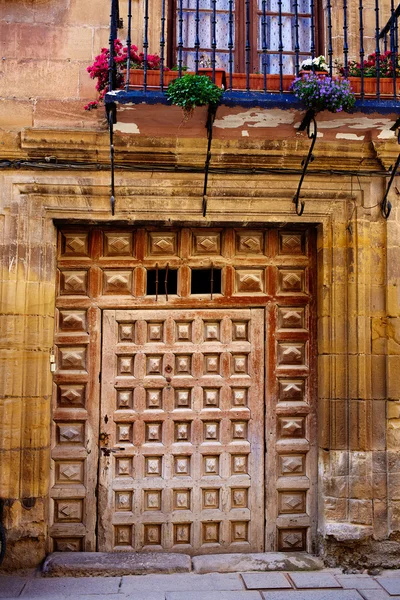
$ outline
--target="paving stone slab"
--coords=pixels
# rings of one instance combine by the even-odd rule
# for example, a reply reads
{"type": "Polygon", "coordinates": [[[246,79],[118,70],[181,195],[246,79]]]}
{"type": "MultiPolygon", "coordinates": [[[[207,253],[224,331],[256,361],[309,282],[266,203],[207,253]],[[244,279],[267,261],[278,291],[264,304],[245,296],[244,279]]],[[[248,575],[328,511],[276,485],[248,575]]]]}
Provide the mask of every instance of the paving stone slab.
{"type": "Polygon", "coordinates": [[[323,568],[323,563],[321,559],[310,555],[304,552],[284,553],[268,553],[263,553],[211,555],[193,557],[192,562],[192,568],[195,573],[211,573],[215,572],[224,573],[255,571],[315,571],[323,568]]]}
{"type": "Polygon", "coordinates": [[[384,590],[382,589],[378,590],[364,589],[362,590],[358,590],[361,595],[363,596],[364,600],[400,600],[400,596],[391,596],[384,590]]]}
{"type": "Polygon", "coordinates": [[[390,596],[400,595],[400,577],[390,576],[392,577],[377,577],[376,579],[383,588],[388,592],[390,596]]]}
{"type": "Polygon", "coordinates": [[[47,598],[59,595],[69,596],[86,595],[111,595],[118,594],[121,577],[115,577],[93,578],[92,577],[78,578],[67,577],[55,579],[38,578],[28,581],[20,597],[28,598],[39,597],[47,598]]]}
{"type": "Polygon", "coordinates": [[[284,574],[279,572],[267,572],[265,573],[243,573],[242,575],[245,585],[247,589],[281,589],[288,588],[292,589],[292,585],[284,574]]]}
{"type": "Polygon", "coordinates": [[[191,571],[191,559],[189,555],[174,553],[122,553],[82,552],[78,553],[72,552],[56,552],[49,555],[45,560],[42,570],[45,576],[73,576],[78,577],[89,576],[110,576],[137,575],[155,573],[182,573],[191,571]]]}
{"type": "Polygon", "coordinates": [[[375,589],[379,590],[380,586],[376,580],[369,576],[360,574],[362,575],[336,575],[335,577],[344,589],[375,589]]]}
{"type": "Polygon", "coordinates": [[[332,574],[324,572],[316,573],[311,573],[303,572],[298,573],[294,572],[289,574],[290,579],[294,582],[296,588],[304,589],[319,588],[339,588],[342,586],[340,584],[332,574]]]}
{"type": "Polygon", "coordinates": [[[204,592],[194,591],[188,596],[187,592],[168,592],[166,595],[166,600],[261,600],[260,593],[255,591],[224,591],[204,592]]]}
{"type": "Polygon", "coordinates": [[[11,597],[17,597],[20,593],[26,582],[26,579],[17,577],[9,576],[0,576],[0,598],[11,597]]]}
{"type": "Polygon", "coordinates": [[[244,586],[239,575],[240,574],[216,574],[200,575],[192,573],[190,574],[176,574],[172,577],[167,575],[129,576],[123,577],[120,592],[127,595],[133,592],[152,591],[176,592],[180,591],[235,590],[243,590],[244,586]]]}
{"type": "Polygon", "coordinates": [[[320,590],[285,591],[266,591],[260,592],[265,600],[364,600],[357,590],[332,590],[322,589],[320,590]]]}

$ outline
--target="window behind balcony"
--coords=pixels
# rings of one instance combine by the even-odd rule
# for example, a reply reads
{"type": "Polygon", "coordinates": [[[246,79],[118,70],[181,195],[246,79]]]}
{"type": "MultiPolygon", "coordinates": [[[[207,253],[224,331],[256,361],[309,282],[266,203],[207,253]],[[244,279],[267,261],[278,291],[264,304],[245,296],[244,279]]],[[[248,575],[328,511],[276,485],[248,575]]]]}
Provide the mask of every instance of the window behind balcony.
{"type": "Polygon", "coordinates": [[[281,68],[283,73],[294,73],[296,64],[311,55],[313,50],[317,53],[318,33],[317,29],[318,17],[315,0],[231,0],[175,0],[175,61],[181,53],[183,64],[191,70],[195,69],[197,57],[199,67],[211,65],[213,54],[213,39],[215,39],[215,53],[216,67],[230,71],[230,61],[234,72],[245,72],[247,63],[250,72],[280,73],[281,68]]]}

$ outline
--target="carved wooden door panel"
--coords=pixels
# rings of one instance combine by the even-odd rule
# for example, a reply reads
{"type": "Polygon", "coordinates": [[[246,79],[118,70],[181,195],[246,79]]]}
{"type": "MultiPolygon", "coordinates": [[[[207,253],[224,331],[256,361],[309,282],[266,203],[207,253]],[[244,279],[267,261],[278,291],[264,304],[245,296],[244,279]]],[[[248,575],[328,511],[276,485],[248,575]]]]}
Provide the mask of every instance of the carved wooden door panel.
{"type": "Polygon", "coordinates": [[[263,551],[265,516],[264,493],[264,309],[203,310],[105,310],[103,320],[102,394],[100,415],[101,447],[99,478],[99,550],[168,550],[201,553],[263,551]]]}

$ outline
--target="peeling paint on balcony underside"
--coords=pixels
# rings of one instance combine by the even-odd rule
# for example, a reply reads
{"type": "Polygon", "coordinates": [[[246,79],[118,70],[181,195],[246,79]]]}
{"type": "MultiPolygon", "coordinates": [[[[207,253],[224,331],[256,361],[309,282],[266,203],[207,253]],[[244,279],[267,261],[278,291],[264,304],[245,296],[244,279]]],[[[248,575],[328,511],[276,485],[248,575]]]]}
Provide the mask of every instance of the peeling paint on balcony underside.
{"type": "MultiPolygon", "coordinates": [[[[278,108],[267,109],[261,108],[244,109],[238,106],[232,107],[220,105],[214,125],[214,139],[232,140],[240,138],[246,143],[244,138],[270,140],[281,140],[295,138],[299,135],[298,128],[304,116],[304,112],[296,109],[285,110],[278,108]]],[[[207,111],[206,107],[196,108],[193,115],[188,121],[184,121],[181,109],[175,106],[139,104],[118,105],[115,130],[123,134],[159,137],[206,138],[205,126],[207,111]]],[[[326,141],[340,139],[353,142],[394,139],[396,134],[390,129],[396,120],[396,115],[365,114],[361,113],[349,114],[341,113],[333,114],[326,111],[317,115],[319,137],[323,137],[326,141]]]]}

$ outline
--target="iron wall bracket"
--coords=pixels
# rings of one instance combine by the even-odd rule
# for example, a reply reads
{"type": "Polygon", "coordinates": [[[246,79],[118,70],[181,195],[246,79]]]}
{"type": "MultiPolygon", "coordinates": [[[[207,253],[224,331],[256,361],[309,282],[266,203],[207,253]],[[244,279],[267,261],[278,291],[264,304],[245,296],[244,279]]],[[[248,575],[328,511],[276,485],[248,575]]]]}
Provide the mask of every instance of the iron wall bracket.
{"type": "Polygon", "coordinates": [[[300,200],[300,194],[303,182],[309,165],[314,159],[313,151],[317,136],[317,125],[315,117],[316,112],[312,110],[308,110],[303,120],[298,129],[298,131],[302,131],[307,130],[308,138],[312,140],[307,157],[303,159],[301,164],[303,169],[298,186],[297,191],[293,199],[295,206],[296,213],[299,217],[303,214],[305,206],[305,202],[300,200]]]}
{"type": "Polygon", "coordinates": [[[207,193],[208,180],[209,170],[211,159],[211,149],[213,133],[213,126],[216,116],[217,108],[214,104],[213,106],[209,105],[206,125],[208,142],[206,159],[205,166],[205,173],[203,190],[203,194],[202,207],[203,217],[205,217],[207,212],[207,204],[208,200],[207,193]]]}
{"type": "MultiPolygon", "coordinates": [[[[398,169],[400,165],[400,152],[396,160],[395,165],[390,167],[389,171],[391,174],[384,196],[380,205],[381,213],[384,218],[388,219],[390,215],[392,207],[391,203],[388,199],[388,196],[395,177],[398,169]]],[[[397,138],[398,144],[400,144],[400,129],[398,129],[397,138]]],[[[398,128],[400,126],[400,119],[398,119],[395,124],[398,128]]]]}

